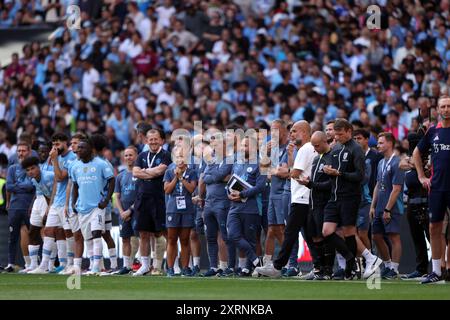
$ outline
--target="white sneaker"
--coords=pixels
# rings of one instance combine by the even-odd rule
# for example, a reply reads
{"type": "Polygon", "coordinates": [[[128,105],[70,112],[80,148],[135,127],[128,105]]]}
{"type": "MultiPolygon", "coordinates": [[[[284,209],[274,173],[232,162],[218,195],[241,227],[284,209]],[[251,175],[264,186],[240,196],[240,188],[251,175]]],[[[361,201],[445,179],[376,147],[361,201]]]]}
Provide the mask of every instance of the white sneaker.
{"type": "Polygon", "coordinates": [[[275,269],[273,265],[269,265],[267,266],[259,267],[255,268],[255,272],[256,272],[264,276],[273,277],[273,278],[277,277],[281,277],[281,270],[279,270],[275,269]]]}
{"type": "Polygon", "coordinates": [[[99,269],[92,269],[92,270],[85,273],[85,275],[90,276],[100,276],[101,273],[99,269]]]}
{"type": "Polygon", "coordinates": [[[81,274],[81,270],[78,268],[73,265],[66,267],[64,270],[59,273],[59,274],[66,275],[81,274]],[[77,274],[77,269],[78,269],[78,273],[77,274]]]}
{"type": "Polygon", "coordinates": [[[37,268],[37,266],[30,266],[28,267],[27,267],[23,269],[18,272],[20,274],[26,274],[31,271],[37,268]]]}
{"type": "Polygon", "coordinates": [[[49,272],[43,269],[40,268],[42,267],[39,267],[35,268],[35,269],[28,272],[28,274],[48,274],[49,272]]]}
{"type": "Polygon", "coordinates": [[[375,259],[366,261],[366,267],[363,275],[363,279],[367,279],[374,274],[381,264],[382,262],[382,260],[376,256],[375,255],[375,259]]]}
{"type": "Polygon", "coordinates": [[[133,276],[143,276],[149,273],[149,268],[142,265],[136,272],[131,275],[133,276]]]}
{"type": "Polygon", "coordinates": [[[257,278],[261,276],[257,271],[256,269],[257,269],[256,267],[252,273],[252,277],[255,278],[257,278]]]}

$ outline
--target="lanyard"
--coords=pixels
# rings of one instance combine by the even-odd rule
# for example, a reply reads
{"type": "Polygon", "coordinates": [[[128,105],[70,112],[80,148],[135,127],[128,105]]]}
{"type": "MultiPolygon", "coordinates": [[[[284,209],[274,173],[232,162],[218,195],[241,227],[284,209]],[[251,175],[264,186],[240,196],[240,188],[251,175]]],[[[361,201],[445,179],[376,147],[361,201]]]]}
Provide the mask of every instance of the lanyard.
{"type": "Polygon", "coordinates": [[[155,159],[157,155],[161,152],[162,148],[163,147],[160,147],[157,152],[152,158],[151,163],[150,160],[150,155],[151,151],[149,150],[147,157],[147,163],[148,165],[149,163],[148,168],[151,168],[153,165],[155,159]]]}
{"type": "Polygon", "coordinates": [[[386,170],[392,160],[395,155],[396,154],[392,154],[392,155],[387,163],[386,164],[386,159],[383,159],[382,172],[382,184],[384,184],[384,179],[386,170]]]}
{"type": "MultiPolygon", "coordinates": [[[[182,195],[183,193],[183,185],[182,181],[178,181],[177,183],[179,187],[179,194],[182,195]]],[[[184,179],[186,175],[187,171],[187,169],[186,169],[183,174],[182,177],[182,179],[184,179]]]]}

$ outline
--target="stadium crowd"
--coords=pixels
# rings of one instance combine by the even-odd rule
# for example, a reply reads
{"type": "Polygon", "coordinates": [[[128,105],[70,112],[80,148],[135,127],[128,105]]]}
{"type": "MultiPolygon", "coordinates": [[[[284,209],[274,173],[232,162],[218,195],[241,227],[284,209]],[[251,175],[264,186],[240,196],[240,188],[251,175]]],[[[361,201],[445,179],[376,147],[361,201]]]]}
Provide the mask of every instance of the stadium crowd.
{"type": "Polygon", "coordinates": [[[397,278],[401,254],[399,219],[406,210],[417,257],[417,270],[403,277],[430,282],[441,281],[450,265],[445,262],[447,227],[442,225],[448,197],[433,198],[444,207],[435,209],[428,202],[427,157],[430,153],[434,171],[430,189],[449,194],[448,174],[436,182],[436,167],[444,172],[449,159],[446,145],[450,79],[450,1],[375,1],[381,10],[380,27],[368,30],[366,9],[370,1],[271,1],[264,0],[208,1],[78,1],[0,0],[0,24],[5,27],[42,23],[60,23],[49,44],[35,42],[25,45],[21,54],[13,53],[12,63],[0,70],[0,153],[4,211],[8,211],[10,230],[8,271],[13,271],[19,234],[27,272],[46,273],[57,255],[63,273],[80,272],[84,237],[94,273],[101,271],[102,236],[109,248],[112,270],[129,274],[139,238],[140,267],[133,275],[160,274],[165,250],[168,276],[176,274],[179,239],[182,275],[198,275],[200,251],[198,233],[205,232],[199,220],[205,222],[210,268],[204,275],[255,274],[297,276],[299,272],[295,255],[297,237],[301,229],[313,255],[314,269],[306,279],[353,278],[356,270],[366,278],[382,266],[381,276],[390,279],[397,278]],[[121,215],[123,246],[126,251],[123,268],[118,271],[115,245],[107,229],[111,214],[121,215]],[[174,145],[173,133],[182,128],[191,133],[190,146],[199,162],[186,164],[187,147],[174,145]],[[225,129],[251,129],[272,134],[239,140],[229,148],[223,146],[236,138],[225,134],[225,129]],[[250,163],[252,138],[262,149],[273,151],[270,164],[250,163]],[[81,28],[68,28],[66,8],[73,3],[81,8],[81,28]],[[253,187],[237,193],[224,191],[228,180],[238,175],[253,187]],[[85,175],[94,166],[99,194],[93,193],[85,175]],[[224,133],[222,137],[194,132],[194,121],[201,121],[204,131],[224,133]],[[428,136],[439,132],[443,150],[434,150],[428,136]],[[431,237],[433,270],[429,273],[426,240],[431,237]],[[136,200],[122,199],[135,188],[136,200]],[[30,214],[30,210],[46,216],[44,221],[30,214]],[[234,156],[243,155],[243,163],[235,163],[234,156]],[[333,272],[335,250],[339,267],[333,272]],[[282,249],[274,256],[275,241],[282,249]],[[37,264],[41,243],[43,260],[37,264]],[[341,161],[354,163],[341,169],[341,161]],[[114,207],[107,201],[114,194],[114,207]],[[318,193],[319,205],[313,202],[318,193]],[[263,166],[271,167],[267,175],[263,166]],[[90,206],[97,201],[96,211],[90,206]]]}

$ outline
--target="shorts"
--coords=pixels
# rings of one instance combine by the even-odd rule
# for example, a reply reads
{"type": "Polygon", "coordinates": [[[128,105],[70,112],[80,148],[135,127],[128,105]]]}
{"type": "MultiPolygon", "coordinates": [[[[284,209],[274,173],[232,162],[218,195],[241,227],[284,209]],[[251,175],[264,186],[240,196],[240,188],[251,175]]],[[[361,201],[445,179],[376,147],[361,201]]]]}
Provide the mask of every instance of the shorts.
{"type": "Polygon", "coordinates": [[[375,234],[387,234],[391,233],[400,234],[401,215],[398,213],[394,213],[396,212],[391,213],[391,219],[387,225],[383,219],[383,212],[376,212],[372,224],[372,233],[375,234]]]}
{"type": "Polygon", "coordinates": [[[109,207],[105,208],[105,231],[110,231],[112,228],[112,209],[109,207]]]}
{"type": "Polygon", "coordinates": [[[329,201],[326,205],[324,209],[324,222],[329,222],[336,223],[340,226],[356,226],[357,219],[360,201],[360,199],[355,200],[353,199],[340,199],[337,201],[329,201]]]}
{"type": "Polygon", "coordinates": [[[70,225],[68,219],[66,219],[64,212],[64,207],[57,207],[51,206],[48,214],[46,223],[46,227],[57,227],[62,228],[65,230],[71,230],[70,225]]]}
{"type": "Polygon", "coordinates": [[[69,208],[68,217],[65,217],[66,221],[66,223],[68,223],[72,232],[76,232],[80,230],[79,217],[80,216],[76,213],[75,213],[70,209],[69,208]]]}
{"type": "Polygon", "coordinates": [[[43,222],[43,218],[45,214],[48,207],[47,201],[43,195],[38,195],[40,196],[37,196],[33,204],[33,205],[30,218],[30,224],[33,226],[39,227],[43,227],[44,226],[43,222]]]}
{"type": "Polygon", "coordinates": [[[284,221],[285,219],[285,225],[291,212],[291,192],[284,191],[283,195],[282,196],[282,203],[283,211],[285,214],[284,221]]]}
{"type": "Polygon", "coordinates": [[[192,228],[195,226],[195,222],[194,213],[167,213],[166,216],[166,227],[169,228],[192,228]]]}
{"type": "Polygon", "coordinates": [[[322,231],[323,227],[324,217],[324,206],[320,206],[313,209],[310,209],[307,218],[307,225],[306,229],[308,234],[309,235],[314,238],[324,237],[323,236],[322,231]]]}
{"type": "Polygon", "coordinates": [[[286,217],[285,211],[283,207],[283,203],[281,198],[277,199],[270,198],[269,200],[267,217],[269,226],[274,225],[284,225],[285,223],[285,215],[286,217]]]}
{"type": "Polygon", "coordinates": [[[164,231],[166,228],[166,222],[165,205],[164,198],[161,199],[153,197],[150,195],[141,195],[136,196],[135,207],[137,213],[136,220],[136,229],[134,230],[140,231],[156,233],[164,231]]]}
{"type": "Polygon", "coordinates": [[[435,191],[431,190],[429,194],[429,202],[430,218],[430,222],[433,223],[442,222],[447,211],[450,207],[450,192],[440,191],[435,191]]]}
{"type": "Polygon", "coordinates": [[[84,240],[88,240],[92,238],[92,231],[104,231],[105,225],[105,209],[95,208],[88,214],[79,214],[79,218],[80,227],[84,240]]]}
{"type": "Polygon", "coordinates": [[[125,238],[130,238],[133,236],[138,236],[138,232],[135,231],[136,221],[136,214],[133,210],[130,216],[132,218],[128,221],[124,221],[119,214],[119,223],[120,237],[125,238]]]}
{"type": "Polygon", "coordinates": [[[372,204],[368,203],[360,207],[358,213],[357,222],[356,226],[358,230],[362,230],[365,231],[369,230],[370,222],[370,216],[369,218],[371,205],[372,204]]]}

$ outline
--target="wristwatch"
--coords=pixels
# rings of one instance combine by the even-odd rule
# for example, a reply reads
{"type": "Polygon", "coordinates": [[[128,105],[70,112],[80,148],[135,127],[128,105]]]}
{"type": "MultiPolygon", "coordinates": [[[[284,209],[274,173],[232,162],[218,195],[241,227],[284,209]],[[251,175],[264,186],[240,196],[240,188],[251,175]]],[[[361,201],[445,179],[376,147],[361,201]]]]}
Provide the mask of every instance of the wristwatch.
{"type": "Polygon", "coordinates": [[[384,212],[392,213],[391,212],[391,210],[390,210],[386,208],[385,207],[384,212]]]}

